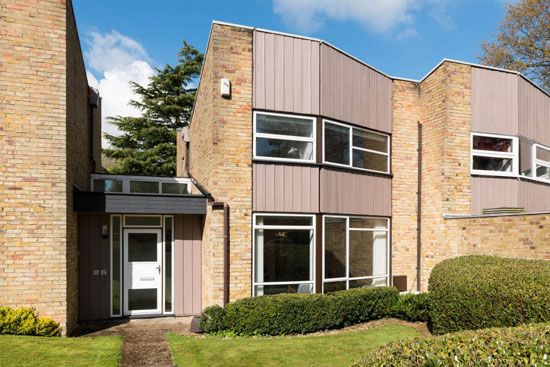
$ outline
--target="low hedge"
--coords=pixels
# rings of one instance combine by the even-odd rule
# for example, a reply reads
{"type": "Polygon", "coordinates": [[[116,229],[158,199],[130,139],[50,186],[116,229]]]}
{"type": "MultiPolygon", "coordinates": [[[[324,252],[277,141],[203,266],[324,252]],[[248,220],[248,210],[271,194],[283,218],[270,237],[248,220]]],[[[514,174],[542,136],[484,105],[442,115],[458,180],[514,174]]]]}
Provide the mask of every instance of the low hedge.
{"type": "Polygon", "coordinates": [[[393,317],[403,320],[413,322],[427,322],[429,318],[429,297],[428,293],[417,293],[415,294],[400,294],[398,299],[392,310],[393,317]]]}
{"type": "Polygon", "coordinates": [[[443,261],[435,266],[431,273],[429,280],[430,308],[430,328],[435,335],[462,330],[472,330],[493,327],[506,327],[529,323],[550,321],[550,262],[539,260],[525,260],[484,256],[466,256],[443,261]]]}
{"type": "Polygon", "coordinates": [[[285,294],[264,296],[242,299],[227,305],[225,310],[218,306],[206,308],[201,315],[200,326],[206,332],[213,333],[229,331],[238,335],[279,335],[300,334],[345,327],[350,325],[391,316],[391,311],[398,298],[398,291],[392,287],[376,287],[374,288],[360,288],[324,294],[285,294]]]}
{"type": "Polygon", "coordinates": [[[59,324],[50,318],[39,318],[35,313],[35,308],[29,308],[13,309],[9,307],[0,307],[0,334],[25,335],[48,336],[58,336],[61,330],[59,324]]]}
{"type": "Polygon", "coordinates": [[[464,367],[469,366],[513,367],[530,366],[550,366],[550,324],[532,324],[513,328],[495,328],[473,331],[465,331],[424,339],[420,338],[406,339],[391,343],[379,349],[368,354],[362,359],[351,365],[354,367],[425,367],[448,366],[464,367]]]}

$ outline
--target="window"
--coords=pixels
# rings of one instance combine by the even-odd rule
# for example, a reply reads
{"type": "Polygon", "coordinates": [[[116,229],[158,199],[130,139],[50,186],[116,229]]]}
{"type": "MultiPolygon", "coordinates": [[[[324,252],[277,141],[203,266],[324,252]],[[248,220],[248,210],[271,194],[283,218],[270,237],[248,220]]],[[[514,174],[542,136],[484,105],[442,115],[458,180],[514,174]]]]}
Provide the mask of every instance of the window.
{"type": "Polygon", "coordinates": [[[173,232],[174,234],[173,225],[173,216],[164,216],[164,241],[165,251],[164,264],[165,262],[164,271],[164,277],[165,290],[164,288],[165,295],[164,312],[169,313],[173,312],[172,307],[172,298],[173,289],[172,291],[173,268],[172,264],[173,260],[173,232]]]}
{"type": "Polygon", "coordinates": [[[516,137],[473,133],[471,143],[471,165],[472,173],[478,174],[508,176],[513,176],[517,175],[518,169],[518,138],[516,137]]]}
{"type": "Polygon", "coordinates": [[[254,214],[254,243],[253,296],[282,293],[312,293],[314,285],[314,268],[313,264],[314,254],[314,248],[313,244],[315,232],[314,223],[314,217],[309,215],[286,215],[254,214]]]}
{"type": "Polygon", "coordinates": [[[126,215],[124,217],[124,226],[127,227],[162,227],[161,216],[126,215]]]}
{"type": "Polygon", "coordinates": [[[121,215],[112,215],[111,218],[111,316],[121,316],[121,259],[122,247],[121,215]]]}
{"type": "Polygon", "coordinates": [[[550,179],[549,171],[550,173],[550,149],[534,143],[533,148],[533,156],[535,157],[534,162],[535,172],[536,178],[546,180],[550,179]]]}
{"type": "Polygon", "coordinates": [[[324,143],[323,158],[324,162],[332,164],[351,167],[371,171],[389,173],[389,146],[390,140],[389,135],[349,126],[334,122],[324,120],[324,143]]]}
{"type": "Polygon", "coordinates": [[[311,117],[305,117],[259,112],[254,112],[254,158],[261,159],[273,159],[285,161],[292,161],[315,162],[315,119],[311,117]]]}
{"type": "Polygon", "coordinates": [[[384,286],[388,284],[388,224],[389,220],[384,218],[358,217],[334,216],[325,216],[323,231],[323,289],[325,293],[359,287],[384,286]]]}
{"type": "Polygon", "coordinates": [[[101,179],[96,179],[94,180],[93,191],[96,192],[106,192],[110,193],[114,192],[119,193],[123,191],[123,184],[121,180],[101,179]]]}

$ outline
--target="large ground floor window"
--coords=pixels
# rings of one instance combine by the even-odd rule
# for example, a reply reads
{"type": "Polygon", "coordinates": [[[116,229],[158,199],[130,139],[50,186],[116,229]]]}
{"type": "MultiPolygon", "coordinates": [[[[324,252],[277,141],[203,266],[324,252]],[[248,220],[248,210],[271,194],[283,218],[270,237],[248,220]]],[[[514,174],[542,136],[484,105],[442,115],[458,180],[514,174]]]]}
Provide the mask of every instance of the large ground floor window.
{"type": "Polygon", "coordinates": [[[314,254],[315,220],[313,215],[254,214],[253,279],[253,296],[282,293],[312,293],[314,289],[314,254]]]}
{"type": "Polygon", "coordinates": [[[388,284],[389,263],[389,243],[388,239],[389,219],[383,218],[344,216],[324,216],[323,225],[323,292],[328,292],[366,286],[384,286],[388,284]]]}

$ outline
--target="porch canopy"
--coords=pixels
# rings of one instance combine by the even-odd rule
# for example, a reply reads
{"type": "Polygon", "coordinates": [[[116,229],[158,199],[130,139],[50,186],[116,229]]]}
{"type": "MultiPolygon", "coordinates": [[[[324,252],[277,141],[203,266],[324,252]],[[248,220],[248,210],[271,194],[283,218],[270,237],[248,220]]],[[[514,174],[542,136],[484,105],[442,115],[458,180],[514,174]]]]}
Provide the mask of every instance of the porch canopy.
{"type": "Polygon", "coordinates": [[[207,197],[201,193],[193,193],[191,180],[184,178],[152,177],[148,176],[131,176],[96,174],[91,174],[91,192],[74,189],[73,210],[77,212],[135,214],[206,214],[207,197]]]}

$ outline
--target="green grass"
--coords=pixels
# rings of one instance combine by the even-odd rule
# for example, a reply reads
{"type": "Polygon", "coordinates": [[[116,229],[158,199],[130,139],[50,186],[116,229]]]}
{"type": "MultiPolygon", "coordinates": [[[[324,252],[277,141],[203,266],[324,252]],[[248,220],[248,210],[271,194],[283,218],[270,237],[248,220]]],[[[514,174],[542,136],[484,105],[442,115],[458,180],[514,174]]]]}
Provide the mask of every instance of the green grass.
{"type": "Polygon", "coordinates": [[[401,325],[390,325],[361,331],[355,331],[332,335],[304,337],[248,338],[237,337],[225,339],[218,337],[195,338],[172,334],[167,336],[177,366],[197,367],[202,366],[296,366],[302,367],[311,366],[347,366],[352,362],[363,356],[365,352],[379,347],[387,343],[403,338],[421,336],[413,327],[401,325]]]}
{"type": "Polygon", "coordinates": [[[121,353],[121,341],[119,336],[66,338],[62,337],[48,337],[1,335],[0,336],[0,367],[22,366],[59,367],[63,366],[74,367],[84,366],[105,367],[117,366],[119,362],[121,353]]]}

